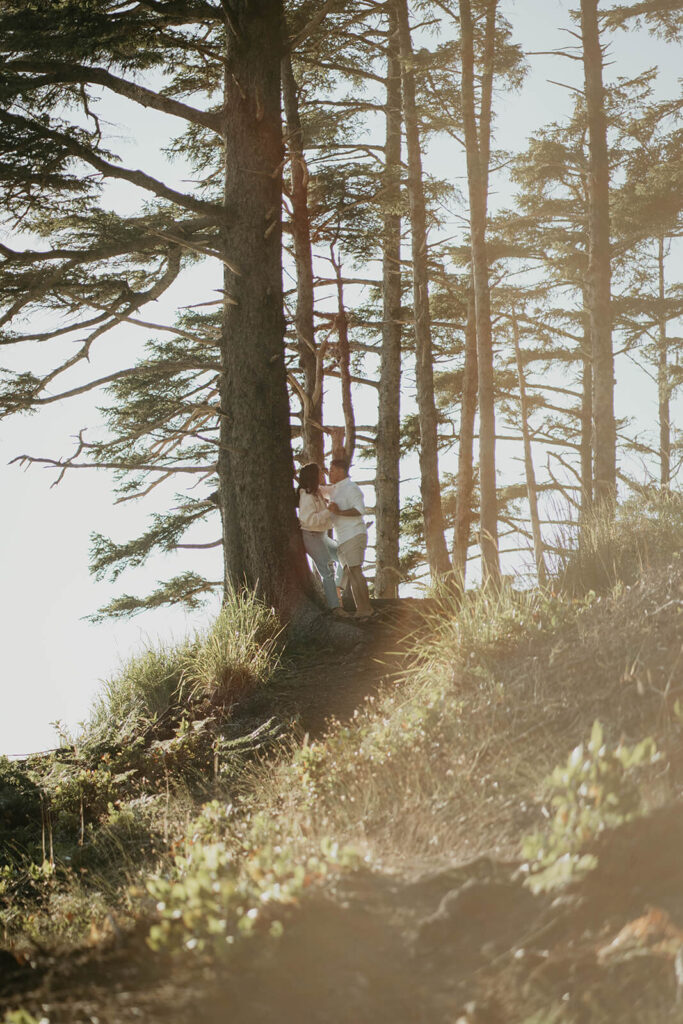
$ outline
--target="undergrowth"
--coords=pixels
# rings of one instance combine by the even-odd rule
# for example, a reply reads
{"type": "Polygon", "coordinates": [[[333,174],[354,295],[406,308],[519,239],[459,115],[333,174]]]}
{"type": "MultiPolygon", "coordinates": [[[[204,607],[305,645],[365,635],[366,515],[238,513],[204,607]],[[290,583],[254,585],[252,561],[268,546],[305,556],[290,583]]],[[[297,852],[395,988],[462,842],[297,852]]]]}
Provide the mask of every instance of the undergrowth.
{"type": "Polygon", "coordinates": [[[591,590],[597,593],[607,593],[618,584],[632,585],[649,569],[667,562],[675,552],[680,552],[683,535],[683,493],[652,490],[632,497],[618,506],[614,518],[599,511],[588,517],[579,532],[558,539],[565,552],[559,556],[555,572],[559,586],[568,593],[584,594],[591,590]]]}
{"type": "Polygon", "coordinates": [[[127,663],[116,678],[108,680],[79,736],[48,756],[34,756],[19,764],[0,757],[0,927],[6,941],[76,940],[114,912],[124,920],[133,921],[137,912],[129,893],[166,860],[173,843],[180,841],[196,808],[213,790],[242,772],[245,761],[262,745],[273,742],[279,731],[271,721],[241,733],[233,730],[231,708],[238,699],[269,681],[279,661],[281,628],[274,614],[252,594],[232,594],[212,627],[174,647],[151,647],[127,663]]]}
{"type": "MultiPolygon", "coordinates": [[[[344,722],[332,722],[325,737],[278,736],[279,723],[266,722],[242,738],[223,727],[232,701],[269,680],[280,651],[278,626],[269,611],[244,594],[209,630],[171,652],[151,651],[110,684],[77,750],[40,765],[0,766],[0,800],[8,799],[21,841],[10,857],[0,918],[9,937],[15,936],[40,904],[44,928],[50,910],[70,892],[78,908],[106,893],[99,915],[109,906],[123,921],[149,917],[151,945],[203,956],[225,955],[244,938],[276,937],[303,901],[340,873],[362,863],[375,870],[401,872],[406,866],[444,864],[486,852],[518,858],[521,835],[536,835],[536,859],[544,871],[563,856],[582,857],[581,847],[566,838],[564,815],[592,834],[631,813],[631,761],[652,752],[647,736],[656,732],[665,758],[670,733],[679,739],[673,664],[662,638],[680,581],[683,520],[674,499],[665,499],[663,514],[620,512],[619,526],[596,532],[592,571],[569,562],[551,587],[517,594],[510,588],[467,595],[459,604],[452,595],[442,595],[409,645],[402,672],[344,722]],[[633,583],[632,565],[661,565],[652,582],[633,583]],[[598,717],[605,727],[579,755],[570,756],[598,717]],[[554,823],[542,825],[549,776],[554,823]],[[641,522],[644,542],[634,542],[641,522]],[[617,589],[606,590],[612,572],[617,589]]],[[[83,929],[87,913],[73,911],[83,929]]]]}

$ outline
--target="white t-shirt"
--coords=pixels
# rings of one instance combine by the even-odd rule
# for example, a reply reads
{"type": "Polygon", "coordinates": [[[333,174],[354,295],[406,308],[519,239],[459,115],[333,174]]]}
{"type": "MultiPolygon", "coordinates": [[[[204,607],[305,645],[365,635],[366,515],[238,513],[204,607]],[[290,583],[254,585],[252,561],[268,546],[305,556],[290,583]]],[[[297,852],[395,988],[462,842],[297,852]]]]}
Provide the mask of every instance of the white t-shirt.
{"type": "Polygon", "coordinates": [[[333,514],[328,510],[323,497],[319,494],[310,494],[303,489],[300,496],[299,517],[300,525],[302,529],[315,532],[324,532],[333,527],[333,514]]]}
{"type": "Polygon", "coordinates": [[[330,494],[330,500],[337,504],[340,510],[357,509],[362,515],[352,517],[336,515],[332,515],[336,541],[342,543],[360,534],[365,534],[367,529],[362,516],[367,513],[361,488],[348,477],[335,484],[330,494]]]}

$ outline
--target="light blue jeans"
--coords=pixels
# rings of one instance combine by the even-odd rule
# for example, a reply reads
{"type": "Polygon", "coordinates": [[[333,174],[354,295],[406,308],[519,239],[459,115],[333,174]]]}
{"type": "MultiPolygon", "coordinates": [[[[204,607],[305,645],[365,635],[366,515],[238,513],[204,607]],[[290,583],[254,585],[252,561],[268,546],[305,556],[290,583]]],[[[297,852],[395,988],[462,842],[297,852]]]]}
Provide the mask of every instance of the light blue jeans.
{"type": "Polygon", "coordinates": [[[338,562],[337,545],[325,532],[302,530],[302,536],[306,552],[314,563],[321,577],[325,596],[328,606],[332,609],[339,607],[339,600],[337,595],[335,569],[335,562],[338,562]]]}

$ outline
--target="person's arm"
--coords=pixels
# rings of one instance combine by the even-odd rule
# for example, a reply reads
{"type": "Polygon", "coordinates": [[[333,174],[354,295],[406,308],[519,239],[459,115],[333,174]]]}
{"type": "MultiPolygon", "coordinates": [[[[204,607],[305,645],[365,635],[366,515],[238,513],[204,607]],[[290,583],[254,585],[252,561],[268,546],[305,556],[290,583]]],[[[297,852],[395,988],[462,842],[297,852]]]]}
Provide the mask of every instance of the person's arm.
{"type": "Polygon", "coordinates": [[[363,516],[362,512],[355,508],[341,510],[334,502],[330,502],[328,509],[335,515],[345,517],[354,517],[363,516]]]}

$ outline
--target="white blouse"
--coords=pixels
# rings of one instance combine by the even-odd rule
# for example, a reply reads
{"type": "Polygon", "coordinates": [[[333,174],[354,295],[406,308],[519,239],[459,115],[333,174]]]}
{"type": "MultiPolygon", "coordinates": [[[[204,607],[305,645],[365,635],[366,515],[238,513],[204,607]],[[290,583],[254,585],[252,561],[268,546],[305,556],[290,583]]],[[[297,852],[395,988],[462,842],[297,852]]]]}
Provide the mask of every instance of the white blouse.
{"type": "Polygon", "coordinates": [[[315,532],[325,532],[333,526],[333,517],[326,505],[323,497],[319,494],[310,494],[303,489],[300,496],[299,515],[300,525],[302,529],[315,532]]]}

